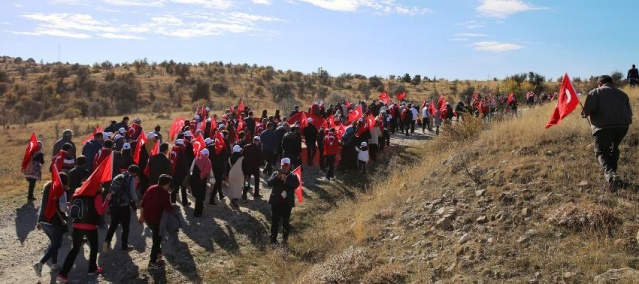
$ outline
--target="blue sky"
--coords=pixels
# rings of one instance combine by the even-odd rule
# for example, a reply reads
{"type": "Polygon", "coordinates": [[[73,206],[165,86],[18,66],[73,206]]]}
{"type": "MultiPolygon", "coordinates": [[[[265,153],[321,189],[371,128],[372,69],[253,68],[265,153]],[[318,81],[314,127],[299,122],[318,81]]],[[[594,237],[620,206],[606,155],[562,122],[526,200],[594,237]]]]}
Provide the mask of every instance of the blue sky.
{"type": "Polygon", "coordinates": [[[500,78],[517,73],[534,71],[554,80],[567,71],[572,77],[608,74],[617,70],[625,74],[631,64],[639,64],[639,40],[636,13],[639,9],[639,1],[611,1],[607,2],[584,0],[543,1],[539,0],[417,0],[413,1],[385,0],[82,0],[3,0],[0,4],[0,54],[53,62],[57,61],[60,45],[60,61],[87,64],[108,60],[114,63],[129,62],[145,58],[151,63],[172,59],[179,62],[217,61],[265,65],[284,70],[288,69],[310,73],[321,67],[334,76],[344,73],[384,76],[408,74],[451,79],[475,79],[500,78]]]}

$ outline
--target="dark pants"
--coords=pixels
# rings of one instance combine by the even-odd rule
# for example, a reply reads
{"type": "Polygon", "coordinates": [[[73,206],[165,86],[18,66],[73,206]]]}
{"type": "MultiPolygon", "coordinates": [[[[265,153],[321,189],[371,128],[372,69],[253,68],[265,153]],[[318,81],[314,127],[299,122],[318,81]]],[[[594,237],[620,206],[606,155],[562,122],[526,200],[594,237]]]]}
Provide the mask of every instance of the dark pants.
{"type": "Polygon", "coordinates": [[[432,131],[430,123],[430,121],[429,117],[426,117],[422,119],[422,131],[425,132],[425,129],[429,129],[427,130],[432,131]]]}
{"type": "Polygon", "coordinates": [[[198,182],[198,184],[192,184],[191,188],[192,192],[193,195],[195,199],[194,216],[197,217],[201,217],[203,212],[205,195],[206,193],[206,180],[203,182],[198,182]]]}
{"type": "Polygon", "coordinates": [[[322,145],[318,146],[319,161],[319,165],[321,170],[324,170],[325,166],[325,158],[323,149],[323,145],[322,145]]]}
{"type": "Polygon", "coordinates": [[[82,229],[74,228],[72,235],[72,248],[69,252],[66,258],[62,269],[59,274],[67,278],[69,272],[73,266],[78,253],[79,253],[82,248],[84,241],[83,237],[86,236],[88,240],[90,247],[89,266],[88,273],[95,272],[97,269],[98,238],[97,229],[91,230],[86,230],[82,229]]]}
{"type": "Polygon", "coordinates": [[[368,144],[369,148],[369,153],[371,161],[375,161],[377,160],[378,144],[368,144]]]}
{"type": "Polygon", "coordinates": [[[334,167],[335,163],[336,155],[328,155],[326,156],[325,156],[327,167],[328,165],[328,169],[326,174],[326,178],[334,178],[334,167]]]}
{"type": "Polygon", "coordinates": [[[181,194],[182,205],[187,206],[188,206],[188,200],[187,196],[186,187],[182,186],[182,181],[183,183],[184,178],[180,178],[182,179],[174,179],[173,182],[173,189],[171,193],[171,202],[176,204],[177,200],[177,195],[179,191],[181,194]]]}
{"type": "Polygon", "coordinates": [[[26,178],[26,179],[28,183],[28,199],[33,199],[35,198],[34,193],[35,187],[37,180],[33,178],[26,178]]]}
{"type": "Polygon", "coordinates": [[[613,175],[616,174],[619,157],[619,145],[627,133],[629,127],[619,127],[617,128],[607,128],[597,131],[594,135],[594,150],[597,158],[604,171],[605,178],[609,182],[613,175]]]}
{"type": "Polygon", "coordinates": [[[307,152],[306,150],[307,158],[307,162],[309,166],[312,166],[314,157],[316,155],[317,149],[315,143],[310,144],[312,145],[307,145],[307,152]]]}
{"type": "Polygon", "coordinates": [[[214,178],[215,178],[215,182],[213,186],[213,191],[212,189],[209,201],[210,204],[214,204],[214,199],[216,192],[221,200],[224,196],[222,192],[222,183],[224,174],[224,170],[223,167],[217,168],[217,170],[214,166],[213,170],[214,178]]]}
{"type": "Polygon", "coordinates": [[[63,229],[58,226],[50,224],[41,223],[42,231],[46,234],[50,241],[50,243],[47,249],[45,254],[40,261],[40,263],[45,264],[50,258],[52,264],[57,264],[57,260],[58,252],[62,244],[63,236],[63,229]]]}
{"type": "Polygon", "coordinates": [[[266,165],[264,169],[264,173],[268,176],[269,176],[273,173],[273,169],[275,166],[275,153],[271,151],[264,151],[263,154],[264,160],[266,161],[266,165]]]}
{"type": "Polygon", "coordinates": [[[250,187],[250,177],[253,176],[254,180],[254,196],[255,196],[259,195],[260,175],[259,167],[255,169],[249,169],[247,175],[245,175],[246,180],[243,195],[246,196],[247,192],[250,187]]]}
{"type": "Polygon", "coordinates": [[[404,126],[403,131],[407,137],[409,135],[410,125],[412,121],[412,120],[410,121],[405,121],[403,122],[404,126]]]}
{"type": "Polygon", "coordinates": [[[128,237],[130,224],[131,214],[131,210],[129,206],[115,206],[111,207],[110,206],[111,223],[108,229],[105,240],[106,243],[110,244],[114,234],[119,224],[122,224],[122,229],[120,241],[121,241],[121,246],[123,250],[128,248],[128,237]]]}
{"type": "Polygon", "coordinates": [[[284,242],[287,242],[290,229],[290,218],[292,207],[285,205],[271,205],[272,210],[271,229],[270,242],[273,243],[277,242],[277,238],[279,229],[280,219],[282,222],[283,229],[282,233],[284,242]]]}
{"type": "MultiPolygon", "coordinates": [[[[149,186],[149,178],[143,174],[141,172],[138,176],[139,184],[139,189],[140,197],[143,197],[144,195],[144,194],[149,186]]],[[[142,172],[145,169],[141,169],[142,172]]],[[[141,201],[141,198],[140,199],[141,201]]]]}
{"type": "Polygon", "coordinates": [[[412,120],[410,123],[411,133],[414,133],[415,132],[415,128],[416,120],[412,120]]]}
{"type": "Polygon", "coordinates": [[[151,229],[152,233],[152,245],[150,259],[150,263],[156,263],[158,259],[158,255],[162,253],[161,244],[162,239],[160,235],[159,234],[159,224],[155,224],[147,223],[145,224],[151,229]]]}
{"type": "Polygon", "coordinates": [[[366,173],[366,162],[364,161],[358,160],[358,170],[362,172],[362,173],[366,173]]]}

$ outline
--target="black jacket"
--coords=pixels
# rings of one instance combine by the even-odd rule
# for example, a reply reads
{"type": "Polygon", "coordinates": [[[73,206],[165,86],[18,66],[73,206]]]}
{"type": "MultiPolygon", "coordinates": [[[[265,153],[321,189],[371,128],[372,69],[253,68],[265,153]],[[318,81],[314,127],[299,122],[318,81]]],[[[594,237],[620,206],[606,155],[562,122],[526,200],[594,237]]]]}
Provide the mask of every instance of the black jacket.
{"type": "Polygon", "coordinates": [[[591,124],[591,128],[593,134],[602,129],[616,127],[628,127],[632,122],[632,111],[629,103],[629,99],[627,94],[609,84],[606,84],[601,87],[592,90],[588,95],[584,104],[583,111],[583,115],[590,116],[591,124]]]}
{"type": "Polygon", "coordinates": [[[274,206],[280,205],[279,200],[281,197],[283,191],[286,191],[286,205],[293,207],[295,206],[295,191],[299,185],[299,181],[296,175],[291,171],[286,177],[284,181],[276,177],[279,172],[274,172],[268,181],[266,185],[273,187],[268,203],[274,206]]]}
{"type": "Polygon", "coordinates": [[[303,130],[306,141],[306,145],[316,145],[318,135],[318,131],[316,127],[312,124],[308,124],[303,130]]]}
{"type": "Polygon", "coordinates": [[[289,156],[294,157],[300,155],[301,151],[301,138],[300,138],[298,133],[290,132],[285,135],[284,136],[282,140],[282,149],[285,156],[289,156]]]}
{"type": "Polygon", "coordinates": [[[148,164],[150,172],[149,183],[151,185],[157,184],[160,175],[164,174],[171,175],[171,163],[167,156],[162,153],[158,153],[150,158],[148,164]]]}

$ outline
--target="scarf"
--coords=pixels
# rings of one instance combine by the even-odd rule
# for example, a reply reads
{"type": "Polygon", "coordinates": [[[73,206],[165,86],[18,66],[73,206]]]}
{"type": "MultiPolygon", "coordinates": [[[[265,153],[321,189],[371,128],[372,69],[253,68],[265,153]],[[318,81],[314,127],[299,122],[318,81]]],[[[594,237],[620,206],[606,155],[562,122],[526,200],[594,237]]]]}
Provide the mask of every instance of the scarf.
{"type": "Polygon", "coordinates": [[[204,179],[210,172],[212,168],[212,165],[210,159],[206,156],[199,154],[195,161],[196,166],[200,169],[200,179],[204,179]]]}

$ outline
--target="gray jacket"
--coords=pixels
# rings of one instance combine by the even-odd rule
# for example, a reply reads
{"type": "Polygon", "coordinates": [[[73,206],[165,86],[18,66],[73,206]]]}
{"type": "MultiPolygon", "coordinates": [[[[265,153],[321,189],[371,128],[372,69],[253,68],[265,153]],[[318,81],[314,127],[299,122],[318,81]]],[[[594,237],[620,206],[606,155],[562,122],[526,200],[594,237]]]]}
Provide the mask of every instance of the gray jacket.
{"type": "Polygon", "coordinates": [[[592,132],[594,134],[598,131],[605,128],[622,127],[628,127],[632,122],[632,111],[629,103],[629,99],[627,94],[609,84],[606,84],[591,91],[587,97],[583,109],[583,115],[590,116],[592,132]]]}
{"type": "Polygon", "coordinates": [[[159,235],[165,237],[163,236],[173,235],[177,234],[178,230],[183,226],[181,217],[181,211],[179,206],[173,205],[173,213],[166,212],[168,211],[163,211],[162,217],[159,226],[159,235]]]}

